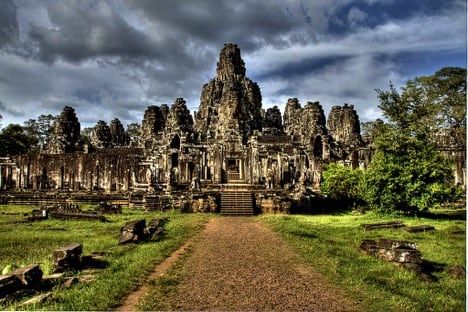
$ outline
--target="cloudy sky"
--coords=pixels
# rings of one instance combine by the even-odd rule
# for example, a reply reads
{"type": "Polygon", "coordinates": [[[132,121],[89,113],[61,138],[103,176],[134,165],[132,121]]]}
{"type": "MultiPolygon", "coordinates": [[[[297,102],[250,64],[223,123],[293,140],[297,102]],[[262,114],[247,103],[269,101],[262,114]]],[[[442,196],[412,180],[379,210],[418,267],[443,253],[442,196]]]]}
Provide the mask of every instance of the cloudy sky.
{"type": "Polygon", "coordinates": [[[354,104],[363,122],[379,116],[375,88],[386,89],[390,80],[398,87],[416,76],[428,75],[445,66],[466,67],[466,1],[452,0],[286,0],[233,1],[229,0],[151,1],[142,0],[126,1],[93,1],[1,0],[0,11],[0,114],[4,117],[2,123],[21,122],[42,114],[58,114],[66,104],[74,107],[83,126],[92,126],[100,119],[108,121],[117,116],[125,123],[141,121],[144,110],[149,105],[174,102],[177,97],[185,98],[191,110],[198,109],[201,86],[214,76],[219,51],[226,42],[237,43],[241,49],[249,77],[261,86],[264,108],[276,105],[282,108],[289,97],[297,97],[303,105],[308,101],[321,101],[327,115],[333,105],[354,104]]]}

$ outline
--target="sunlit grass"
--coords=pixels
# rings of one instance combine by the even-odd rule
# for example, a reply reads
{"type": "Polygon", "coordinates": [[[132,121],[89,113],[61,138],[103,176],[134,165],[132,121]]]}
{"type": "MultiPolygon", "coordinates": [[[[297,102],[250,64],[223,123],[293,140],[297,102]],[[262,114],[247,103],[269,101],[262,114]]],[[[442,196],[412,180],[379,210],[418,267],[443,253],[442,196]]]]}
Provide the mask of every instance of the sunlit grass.
{"type": "MultiPolygon", "coordinates": [[[[107,310],[119,304],[124,296],[135,288],[155,265],[160,262],[176,249],[188,238],[200,230],[210,215],[194,214],[182,214],[175,212],[160,213],[156,212],[146,213],[142,211],[124,209],[123,214],[106,216],[109,222],[87,221],[68,221],[50,220],[27,223],[18,223],[22,216],[0,214],[0,228],[2,237],[0,241],[0,269],[8,265],[14,268],[34,263],[39,264],[46,275],[52,272],[52,251],[59,247],[74,242],[83,243],[83,254],[88,254],[94,252],[105,252],[109,266],[97,274],[95,281],[88,284],[79,284],[68,289],[56,289],[52,297],[42,305],[27,309],[65,310],[107,310]],[[166,233],[163,240],[140,244],[121,246],[117,245],[120,228],[125,222],[142,218],[148,219],[162,215],[169,216],[170,221],[166,226],[166,233]]],[[[33,208],[22,206],[12,205],[0,206],[0,212],[30,212],[33,208]]],[[[0,305],[0,309],[17,309],[17,302],[6,305],[0,305]]]]}
{"type": "Polygon", "coordinates": [[[441,220],[418,218],[383,216],[372,213],[357,216],[349,214],[308,216],[296,215],[263,215],[258,218],[279,233],[305,258],[308,263],[360,302],[364,308],[370,311],[465,311],[465,280],[453,278],[443,271],[433,273],[439,280],[435,282],[424,282],[416,274],[363,254],[358,248],[362,239],[392,238],[415,242],[421,251],[424,260],[441,264],[447,268],[454,265],[465,265],[465,233],[453,233],[465,229],[465,221],[441,220]],[[401,229],[365,231],[359,224],[396,219],[402,220],[407,225],[429,224],[435,226],[436,231],[427,233],[409,233],[401,229]]]}

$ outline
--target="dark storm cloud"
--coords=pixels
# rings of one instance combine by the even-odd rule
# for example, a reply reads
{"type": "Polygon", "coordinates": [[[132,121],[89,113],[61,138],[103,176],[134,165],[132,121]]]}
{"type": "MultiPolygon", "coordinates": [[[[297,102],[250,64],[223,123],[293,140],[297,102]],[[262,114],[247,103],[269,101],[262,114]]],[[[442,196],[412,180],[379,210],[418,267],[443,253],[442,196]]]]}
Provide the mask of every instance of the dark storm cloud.
{"type": "Polygon", "coordinates": [[[302,5],[302,11],[294,14],[284,1],[221,1],[217,0],[205,1],[156,1],[145,0],[132,2],[131,6],[138,9],[150,20],[155,23],[155,28],[170,34],[178,34],[195,41],[201,41],[207,44],[219,46],[228,41],[237,42],[246,52],[264,45],[271,45],[281,47],[289,44],[291,39],[287,36],[294,32],[295,39],[301,39],[305,42],[311,39],[314,34],[312,27],[303,27],[306,21],[311,23],[311,18],[304,10],[302,5]]]}
{"type": "Polygon", "coordinates": [[[17,117],[21,117],[25,116],[25,112],[20,110],[18,110],[11,106],[6,104],[1,100],[0,101],[0,112],[4,112],[17,117]]]}
{"type": "Polygon", "coordinates": [[[38,44],[40,59],[46,62],[52,62],[58,57],[62,57],[66,60],[73,62],[78,62],[89,58],[101,56],[131,56],[139,57],[154,53],[149,38],[143,33],[128,24],[124,18],[115,11],[113,7],[105,2],[73,1],[61,1],[50,3],[47,8],[48,16],[54,27],[33,26],[29,34],[30,38],[38,44]]]}
{"type": "Polygon", "coordinates": [[[464,30],[466,23],[466,1],[342,0],[247,0],[243,1],[221,0],[160,1],[140,0],[107,0],[57,1],[3,0],[0,9],[0,92],[2,103],[0,110],[5,120],[17,121],[22,111],[31,119],[41,113],[58,114],[65,104],[74,106],[83,126],[92,125],[99,119],[109,120],[117,116],[124,122],[140,121],[146,106],[153,104],[172,103],[176,97],[184,97],[190,109],[198,109],[201,86],[214,76],[219,51],[225,42],[235,42],[241,48],[249,76],[258,82],[262,90],[264,106],[284,105],[288,97],[299,97],[302,101],[319,100],[327,107],[345,102],[355,103],[364,120],[378,115],[373,88],[385,88],[389,79],[397,83],[440,65],[459,64],[466,50],[466,36],[464,30]]]}
{"type": "Polygon", "coordinates": [[[3,0],[0,6],[0,47],[5,46],[17,40],[19,33],[16,10],[17,8],[13,1],[14,0],[3,0]]]}

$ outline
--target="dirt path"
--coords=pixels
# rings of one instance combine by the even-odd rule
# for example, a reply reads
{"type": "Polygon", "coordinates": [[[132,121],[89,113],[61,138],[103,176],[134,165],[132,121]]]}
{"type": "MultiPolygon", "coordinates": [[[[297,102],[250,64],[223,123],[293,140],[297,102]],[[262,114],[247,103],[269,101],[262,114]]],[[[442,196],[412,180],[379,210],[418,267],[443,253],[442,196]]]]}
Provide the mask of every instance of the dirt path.
{"type": "Polygon", "coordinates": [[[358,305],[328,283],[324,277],[305,264],[297,254],[278,236],[253,218],[231,217],[219,217],[209,223],[203,233],[203,237],[193,245],[193,251],[188,257],[183,267],[184,277],[178,286],[178,292],[168,295],[169,306],[175,310],[295,310],[320,311],[359,311],[358,305]]]}
{"type": "MultiPolygon", "coordinates": [[[[157,278],[166,273],[175,263],[179,258],[182,255],[188,250],[193,243],[203,235],[203,231],[201,234],[195,236],[190,239],[178,249],[162,262],[156,266],[147,278],[147,282],[139,287],[134,291],[128,295],[124,301],[121,306],[117,307],[114,311],[135,311],[137,307],[139,301],[147,294],[149,289],[148,282],[157,278]]],[[[212,219],[208,222],[210,223],[214,222],[214,219],[212,219]]]]}

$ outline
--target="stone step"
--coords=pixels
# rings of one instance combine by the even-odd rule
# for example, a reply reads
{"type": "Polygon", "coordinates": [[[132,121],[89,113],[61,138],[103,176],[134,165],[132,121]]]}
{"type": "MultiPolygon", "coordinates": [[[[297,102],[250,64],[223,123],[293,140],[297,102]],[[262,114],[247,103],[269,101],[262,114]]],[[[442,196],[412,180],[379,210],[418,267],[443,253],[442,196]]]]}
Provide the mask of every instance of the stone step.
{"type": "Polygon", "coordinates": [[[221,215],[253,215],[254,211],[252,193],[245,191],[235,191],[231,190],[227,191],[221,193],[221,215]]]}

